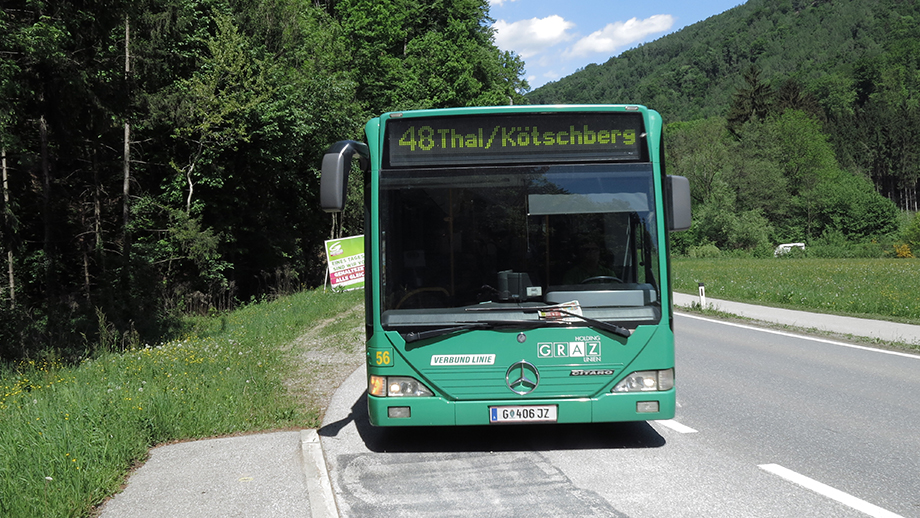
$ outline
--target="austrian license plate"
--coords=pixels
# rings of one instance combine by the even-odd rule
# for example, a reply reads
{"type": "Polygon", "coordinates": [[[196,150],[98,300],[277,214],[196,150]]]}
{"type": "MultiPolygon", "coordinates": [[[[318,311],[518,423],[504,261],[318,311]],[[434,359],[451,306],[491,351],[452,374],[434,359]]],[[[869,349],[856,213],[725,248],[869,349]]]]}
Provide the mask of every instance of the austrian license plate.
{"type": "Polygon", "coordinates": [[[527,406],[494,406],[489,408],[490,414],[490,423],[557,422],[557,405],[529,405],[527,406]]]}

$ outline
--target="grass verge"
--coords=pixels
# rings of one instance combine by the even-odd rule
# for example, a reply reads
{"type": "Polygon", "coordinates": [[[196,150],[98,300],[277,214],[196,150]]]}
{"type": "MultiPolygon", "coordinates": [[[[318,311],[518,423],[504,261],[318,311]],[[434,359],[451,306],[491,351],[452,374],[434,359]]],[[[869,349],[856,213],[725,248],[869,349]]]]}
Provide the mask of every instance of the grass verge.
{"type": "Polygon", "coordinates": [[[910,259],[820,259],[814,258],[774,259],[721,258],[717,259],[688,259],[680,258],[673,261],[672,272],[675,292],[697,293],[700,281],[705,284],[707,297],[802,310],[887,320],[920,325],[920,262],[910,259]]]}
{"type": "Polygon", "coordinates": [[[269,303],[250,306],[226,315],[195,321],[195,332],[180,340],[118,353],[103,354],[70,367],[53,360],[31,361],[0,367],[0,516],[18,517],[90,515],[94,506],[119,489],[130,467],[146,456],[149,446],[170,441],[290,427],[318,427],[328,394],[304,387],[336,385],[362,361],[362,293],[325,294],[313,290],[269,303]],[[317,367],[319,359],[334,360],[335,366],[317,367]]]}

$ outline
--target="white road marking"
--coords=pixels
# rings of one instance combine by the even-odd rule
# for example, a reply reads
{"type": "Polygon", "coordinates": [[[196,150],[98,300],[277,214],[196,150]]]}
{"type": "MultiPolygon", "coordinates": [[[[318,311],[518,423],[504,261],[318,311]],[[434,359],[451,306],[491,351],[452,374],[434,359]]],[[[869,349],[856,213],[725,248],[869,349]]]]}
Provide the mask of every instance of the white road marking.
{"type": "Polygon", "coordinates": [[[758,466],[764,470],[821,495],[830,498],[856,510],[875,518],[904,518],[899,515],[860,499],[810,478],[776,464],[764,464],[758,466]]]}
{"type": "Polygon", "coordinates": [[[777,335],[802,339],[862,350],[916,359],[920,359],[920,355],[863,346],[798,334],[775,330],[741,324],[713,319],[690,314],[682,312],[678,313],[685,317],[751,330],[760,331],[777,335]]]}
{"type": "Polygon", "coordinates": [[[656,420],[656,422],[666,427],[679,433],[687,434],[688,433],[698,433],[698,431],[685,425],[673,420],[656,420]]]}

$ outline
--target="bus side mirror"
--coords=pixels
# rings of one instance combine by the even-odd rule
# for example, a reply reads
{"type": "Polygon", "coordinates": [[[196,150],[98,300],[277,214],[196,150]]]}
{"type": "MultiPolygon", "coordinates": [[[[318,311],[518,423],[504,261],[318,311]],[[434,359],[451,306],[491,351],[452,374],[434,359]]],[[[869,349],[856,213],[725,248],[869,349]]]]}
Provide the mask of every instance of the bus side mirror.
{"type": "Polygon", "coordinates": [[[691,224],[691,200],[689,180],[685,177],[668,175],[667,180],[668,191],[670,192],[670,198],[669,202],[671,214],[670,221],[669,231],[678,231],[690,229],[691,224]]]}
{"type": "Polygon", "coordinates": [[[329,147],[323,157],[321,170],[320,189],[320,200],[322,209],[327,212],[341,212],[344,208],[349,174],[352,160],[357,151],[359,158],[359,163],[363,171],[369,166],[369,150],[366,144],[350,140],[337,142],[329,147]]]}

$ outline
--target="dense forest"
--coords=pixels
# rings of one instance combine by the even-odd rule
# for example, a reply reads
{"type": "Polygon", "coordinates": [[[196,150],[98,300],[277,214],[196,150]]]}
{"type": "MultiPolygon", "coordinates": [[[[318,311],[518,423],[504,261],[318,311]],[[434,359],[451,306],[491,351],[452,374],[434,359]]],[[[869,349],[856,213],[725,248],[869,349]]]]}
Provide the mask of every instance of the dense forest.
{"type": "Polygon", "coordinates": [[[916,218],[920,154],[920,4],[904,0],[755,0],[529,93],[520,57],[495,47],[487,0],[6,0],[0,10],[0,152],[2,160],[3,212],[0,228],[4,266],[0,282],[0,359],[52,353],[76,359],[98,348],[119,348],[162,337],[182,314],[214,312],[324,282],[323,239],[362,231],[359,205],[335,222],[318,208],[318,164],[327,145],[343,138],[359,138],[366,119],[387,110],[515,103],[643,103],[665,116],[669,173],[690,177],[694,202],[694,225],[671,239],[678,253],[770,255],[777,242],[806,241],[810,250],[845,255],[909,255],[920,248],[920,218],[916,218]]]}
{"type": "Polygon", "coordinates": [[[917,190],[920,173],[920,3],[903,0],[752,0],[735,8],[549,84],[526,95],[530,103],[637,103],[656,108],[668,122],[670,172],[690,176],[694,199],[695,227],[675,240],[680,251],[755,250],[765,253],[778,242],[813,241],[870,254],[879,252],[873,243],[883,243],[890,251],[900,238],[916,248],[920,245],[919,223],[906,224],[908,235],[898,235],[898,219],[907,220],[918,208],[917,190]]]}
{"type": "Polygon", "coordinates": [[[318,168],[323,150],[335,140],[359,137],[368,116],[391,109],[508,103],[509,96],[521,103],[523,61],[495,47],[485,0],[22,0],[6,0],[0,12],[0,148],[2,152],[3,216],[0,226],[4,255],[0,302],[0,359],[52,352],[77,358],[97,347],[124,347],[163,335],[179,313],[224,310],[240,303],[323,283],[322,240],[329,238],[333,225],[317,204],[318,168]]]}

